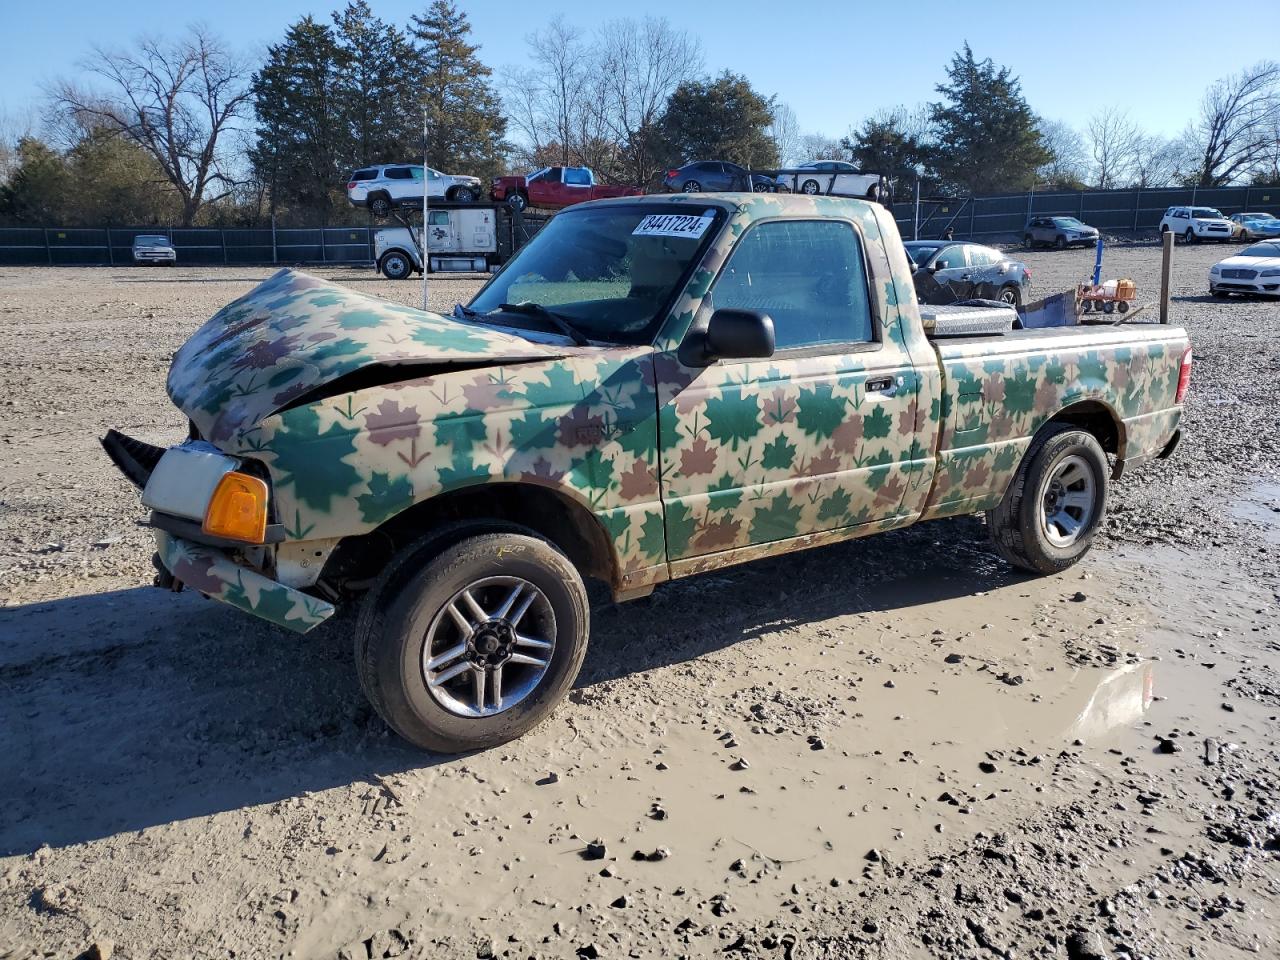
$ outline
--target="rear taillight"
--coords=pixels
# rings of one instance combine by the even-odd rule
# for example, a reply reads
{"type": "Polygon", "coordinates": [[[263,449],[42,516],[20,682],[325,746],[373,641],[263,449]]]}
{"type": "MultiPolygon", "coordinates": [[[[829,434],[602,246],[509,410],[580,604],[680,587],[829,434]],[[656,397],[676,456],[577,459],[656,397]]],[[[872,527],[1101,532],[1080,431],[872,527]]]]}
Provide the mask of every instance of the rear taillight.
{"type": "Polygon", "coordinates": [[[1182,355],[1179,377],[1175,398],[1175,403],[1182,404],[1189,388],[1192,368],[1193,354],[1191,346],[1187,346],[1182,355]]]}
{"type": "Polygon", "coordinates": [[[679,174],[679,169],[671,169],[667,171],[666,175],[668,179],[675,179],[679,174]]]}
{"type": "Polygon", "coordinates": [[[1028,269],[1024,267],[1024,276],[1026,280],[1030,280],[1032,276],[1032,272],[1028,269]]]}
{"type": "Polygon", "coordinates": [[[357,184],[356,180],[351,182],[347,183],[346,188],[350,190],[354,189],[357,184]]]}

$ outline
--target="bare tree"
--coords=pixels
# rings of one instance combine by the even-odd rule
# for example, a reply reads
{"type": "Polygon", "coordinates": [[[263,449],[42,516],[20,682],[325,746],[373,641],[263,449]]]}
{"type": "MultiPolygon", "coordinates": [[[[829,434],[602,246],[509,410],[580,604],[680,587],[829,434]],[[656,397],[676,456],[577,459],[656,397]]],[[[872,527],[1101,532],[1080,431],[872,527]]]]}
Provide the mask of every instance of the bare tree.
{"type": "Polygon", "coordinates": [[[777,102],[774,106],[774,119],[767,132],[776,144],[780,164],[784,167],[791,167],[808,159],[802,155],[802,143],[797,119],[794,111],[788,104],[777,102]]]}
{"type": "Polygon", "coordinates": [[[57,85],[52,95],[56,107],[81,127],[111,130],[144,148],[159,164],[181,200],[183,225],[190,225],[203,206],[228,195],[235,181],[219,142],[245,114],[250,97],[247,66],[203,27],[195,26],[183,39],[173,42],[143,37],[130,52],[108,51],[99,47],[83,64],[84,71],[99,82],[98,87],[65,80],[57,85]]]}
{"type": "Polygon", "coordinates": [[[842,147],[839,140],[820,133],[807,133],[800,138],[801,146],[801,152],[806,160],[824,160],[847,159],[846,152],[842,147]]]}
{"type": "Polygon", "coordinates": [[[1110,189],[1120,186],[1130,174],[1134,163],[1136,149],[1142,133],[1126,111],[1113,107],[1108,107],[1093,115],[1088,122],[1087,134],[1093,166],[1094,183],[1100,189],[1110,189]]]}
{"type": "Polygon", "coordinates": [[[1140,136],[1135,144],[1133,164],[1130,173],[1131,185],[1141,189],[1173,186],[1184,179],[1195,160],[1188,152],[1185,140],[1166,138],[1145,134],[1140,136]]]}
{"type": "Polygon", "coordinates": [[[523,138],[530,155],[547,155],[549,146],[557,148],[559,164],[567,165],[576,160],[574,145],[584,126],[584,114],[593,109],[589,101],[591,75],[589,47],[577,29],[558,16],[544,29],[526,36],[533,66],[504,73],[501,85],[512,125],[523,138]]]}
{"type": "Polygon", "coordinates": [[[1196,146],[1198,158],[1195,173],[1195,182],[1202,187],[1223,186],[1245,175],[1274,148],[1277,124],[1280,120],[1280,64],[1273,61],[1263,61],[1239,73],[1220,80],[1211,86],[1202,99],[1200,113],[1188,128],[1188,137],[1196,146]]]}
{"type": "Polygon", "coordinates": [[[620,19],[608,22],[599,31],[597,47],[598,65],[592,71],[600,78],[602,98],[596,102],[603,124],[620,147],[626,179],[634,183],[643,183],[652,172],[654,140],[659,122],[671,93],[683,82],[695,76],[702,67],[701,49],[697,39],[684,32],[675,30],[665,18],[646,17],[643,21],[620,19]]]}
{"type": "Polygon", "coordinates": [[[1064,122],[1040,118],[1039,125],[1041,140],[1051,159],[1037,171],[1037,181],[1056,187],[1069,188],[1083,184],[1088,171],[1089,157],[1082,138],[1076,130],[1064,122]]]}

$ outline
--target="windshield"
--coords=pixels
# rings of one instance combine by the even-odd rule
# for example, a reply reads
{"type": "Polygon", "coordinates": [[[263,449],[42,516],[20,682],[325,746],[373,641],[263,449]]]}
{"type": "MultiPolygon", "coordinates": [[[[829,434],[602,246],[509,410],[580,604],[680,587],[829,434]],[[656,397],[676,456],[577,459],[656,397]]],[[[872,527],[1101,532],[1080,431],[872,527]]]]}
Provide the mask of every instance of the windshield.
{"type": "MultiPolygon", "coordinates": [[[[532,303],[551,308],[590,338],[633,344],[650,343],[667,307],[723,221],[724,211],[711,207],[664,203],[572,208],[557,215],[475,296],[468,308],[484,315],[498,310],[502,304],[532,303]]],[[[536,315],[507,313],[502,321],[518,327],[540,324],[536,315]]]]}
{"type": "Polygon", "coordinates": [[[1057,226],[1070,229],[1083,229],[1085,225],[1080,221],[1073,217],[1060,217],[1054,218],[1054,222],[1057,226]]]}
{"type": "Polygon", "coordinates": [[[1259,243],[1246,248],[1238,253],[1237,256],[1246,257],[1280,257],[1280,244],[1274,243],[1259,243]]]}
{"type": "Polygon", "coordinates": [[[1194,208],[1192,211],[1192,217],[1198,219],[1223,219],[1224,215],[1219,211],[1213,208],[1194,208]]]}
{"type": "Polygon", "coordinates": [[[920,266],[926,262],[941,248],[940,245],[919,245],[910,243],[905,245],[908,254],[915,266],[920,266]]]}
{"type": "Polygon", "coordinates": [[[169,241],[167,237],[159,236],[136,236],[134,242],[136,244],[153,244],[168,245],[169,241]]]}
{"type": "Polygon", "coordinates": [[[1275,216],[1269,213],[1251,213],[1242,215],[1243,219],[1248,222],[1269,221],[1278,219],[1275,216]]]}

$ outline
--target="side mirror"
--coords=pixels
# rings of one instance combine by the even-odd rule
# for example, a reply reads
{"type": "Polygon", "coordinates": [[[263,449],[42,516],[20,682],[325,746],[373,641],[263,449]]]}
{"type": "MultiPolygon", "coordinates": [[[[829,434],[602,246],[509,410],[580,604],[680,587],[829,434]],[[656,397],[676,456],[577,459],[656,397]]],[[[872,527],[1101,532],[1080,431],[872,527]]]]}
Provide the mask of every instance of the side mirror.
{"type": "Polygon", "coordinates": [[[929,263],[926,269],[930,273],[935,273],[942,269],[942,264],[940,260],[935,259],[929,263]]]}
{"type": "Polygon", "coordinates": [[[704,367],[720,359],[766,359],[773,356],[775,349],[775,333],[772,318],[760,311],[732,309],[719,309],[713,313],[705,331],[691,331],[681,346],[680,358],[687,366],[704,367]]]}

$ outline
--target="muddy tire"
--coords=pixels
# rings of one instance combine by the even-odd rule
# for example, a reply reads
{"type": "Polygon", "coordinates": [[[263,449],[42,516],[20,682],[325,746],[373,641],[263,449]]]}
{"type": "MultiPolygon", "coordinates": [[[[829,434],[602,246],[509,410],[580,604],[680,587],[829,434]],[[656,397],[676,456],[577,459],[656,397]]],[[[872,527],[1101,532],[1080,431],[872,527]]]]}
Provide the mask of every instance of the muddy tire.
{"type": "Polygon", "coordinates": [[[1046,428],[1033,440],[1002,502],[985,516],[993,544],[1000,556],[1019,569],[1046,575],[1057,573],[1070,567],[1088,552],[1106,511],[1108,466],[1106,457],[1095,436],[1066,423],[1046,428]]]}
{"type": "Polygon", "coordinates": [[[551,543],[525,530],[470,527],[443,533],[410,545],[399,554],[365,598],[355,632],[356,665],[362,689],[376,711],[396,733],[419,748],[452,753],[492,747],[517,738],[548,717],[575,680],[587,648],[590,611],[582,579],[570,561],[551,543]]]}

